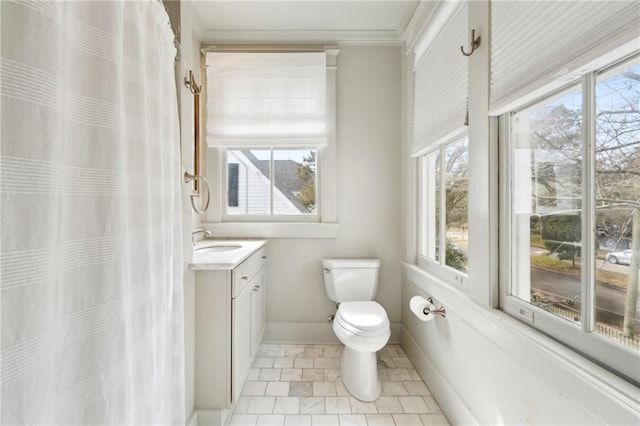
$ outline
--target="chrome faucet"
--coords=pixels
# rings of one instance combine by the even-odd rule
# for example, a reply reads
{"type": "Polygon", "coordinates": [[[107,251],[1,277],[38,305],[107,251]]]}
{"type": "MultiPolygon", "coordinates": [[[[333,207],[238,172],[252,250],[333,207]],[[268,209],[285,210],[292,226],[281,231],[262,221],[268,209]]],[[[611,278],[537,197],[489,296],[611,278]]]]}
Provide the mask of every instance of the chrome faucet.
{"type": "Polygon", "coordinates": [[[196,239],[199,234],[204,234],[205,237],[207,237],[211,236],[211,232],[210,231],[203,228],[198,228],[192,231],[192,242],[195,247],[196,243],[196,239]]]}

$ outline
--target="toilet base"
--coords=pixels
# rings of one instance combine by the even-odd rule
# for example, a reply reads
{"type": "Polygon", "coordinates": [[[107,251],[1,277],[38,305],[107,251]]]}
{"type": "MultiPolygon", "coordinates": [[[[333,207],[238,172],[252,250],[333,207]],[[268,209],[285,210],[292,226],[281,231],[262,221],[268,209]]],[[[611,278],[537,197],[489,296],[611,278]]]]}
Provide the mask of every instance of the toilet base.
{"type": "Polygon", "coordinates": [[[358,352],[348,347],[345,347],[342,359],[342,374],[343,382],[347,390],[356,398],[362,401],[369,402],[376,400],[381,395],[381,384],[378,376],[376,352],[358,352]]]}

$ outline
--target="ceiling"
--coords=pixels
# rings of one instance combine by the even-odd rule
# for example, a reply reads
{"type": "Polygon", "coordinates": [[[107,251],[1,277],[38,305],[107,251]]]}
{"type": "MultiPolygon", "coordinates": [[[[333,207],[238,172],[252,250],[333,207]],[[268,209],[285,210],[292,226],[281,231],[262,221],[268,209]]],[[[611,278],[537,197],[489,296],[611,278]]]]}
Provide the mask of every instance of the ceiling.
{"type": "Polygon", "coordinates": [[[214,0],[194,0],[193,6],[204,27],[204,41],[298,41],[323,40],[328,41],[397,42],[402,36],[419,3],[417,0],[274,0],[234,0],[230,1],[214,0]]]}

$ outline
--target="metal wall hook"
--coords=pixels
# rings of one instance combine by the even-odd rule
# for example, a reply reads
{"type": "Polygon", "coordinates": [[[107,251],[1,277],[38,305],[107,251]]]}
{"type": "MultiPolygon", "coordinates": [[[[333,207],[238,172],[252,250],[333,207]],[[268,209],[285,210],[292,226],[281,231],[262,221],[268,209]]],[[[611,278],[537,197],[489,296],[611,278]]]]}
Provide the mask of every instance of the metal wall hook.
{"type": "Polygon", "coordinates": [[[184,82],[185,86],[189,89],[192,94],[197,95],[201,92],[201,86],[198,85],[195,80],[192,70],[189,70],[189,76],[184,78],[184,82]]]}
{"type": "Polygon", "coordinates": [[[476,49],[480,46],[481,38],[479,34],[476,38],[475,33],[475,29],[472,29],[471,38],[471,51],[467,53],[468,52],[465,52],[464,46],[460,46],[461,53],[465,56],[469,56],[473,54],[476,49]]]}

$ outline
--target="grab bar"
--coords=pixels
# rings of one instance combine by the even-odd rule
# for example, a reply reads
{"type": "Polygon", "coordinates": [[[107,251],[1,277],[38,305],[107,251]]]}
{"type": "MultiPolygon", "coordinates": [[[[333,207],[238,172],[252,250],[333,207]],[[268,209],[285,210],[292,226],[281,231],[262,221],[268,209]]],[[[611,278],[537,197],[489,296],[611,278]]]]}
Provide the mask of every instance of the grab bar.
{"type": "Polygon", "coordinates": [[[193,191],[190,197],[192,208],[196,213],[201,214],[205,212],[208,208],[210,200],[210,192],[208,182],[205,177],[200,174],[200,94],[202,87],[197,84],[192,71],[190,69],[188,78],[185,77],[185,85],[194,96],[194,173],[192,174],[185,172],[184,177],[184,183],[194,181],[193,191]],[[201,208],[196,207],[195,198],[201,198],[201,186],[204,186],[206,196],[202,198],[207,201],[201,202],[201,208]]]}

